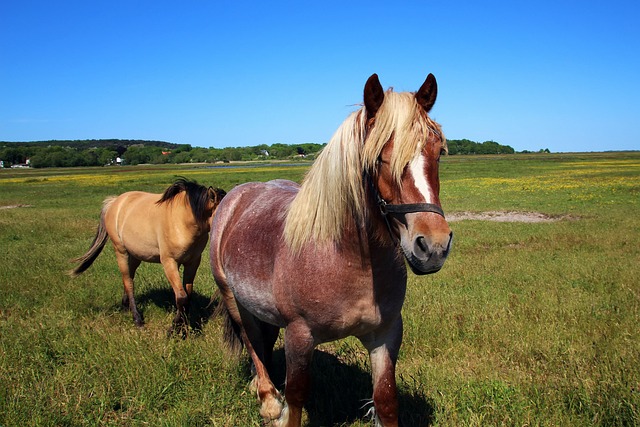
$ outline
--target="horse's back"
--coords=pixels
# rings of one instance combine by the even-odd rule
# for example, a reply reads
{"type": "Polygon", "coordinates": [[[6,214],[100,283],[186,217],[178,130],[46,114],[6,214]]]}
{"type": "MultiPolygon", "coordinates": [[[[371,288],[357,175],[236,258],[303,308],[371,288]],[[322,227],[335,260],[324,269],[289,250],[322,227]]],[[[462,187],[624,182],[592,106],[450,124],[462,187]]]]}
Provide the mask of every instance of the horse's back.
{"type": "Polygon", "coordinates": [[[220,203],[213,220],[211,230],[211,257],[219,262],[229,250],[227,245],[245,249],[243,253],[253,253],[260,254],[260,251],[272,250],[274,244],[280,243],[285,214],[288,206],[297,193],[299,187],[296,183],[284,180],[275,180],[267,182],[251,182],[240,185],[231,190],[220,203]]]}
{"type": "Polygon", "coordinates": [[[111,204],[110,210],[117,216],[118,221],[129,221],[136,224],[140,227],[144,227],[150,221],[144,221],[144,218],[153,219],[158,216],[159,212],[155,203],[161,198],[160,194],[149,193],[140,191],[131,191],[122,194],[115,199],[111,204]]]}
{"type": "Polygon", "coordinates": [[[266,182],[251,182],[239,185],[227,193],[218,206],[212,223],[211,240],[216,239],[231,226],[239,221],[259,227],[263,224],[272,223],[281,223],[284,217],[284,212],[297,193],[299,185],[291,181],[279,179],[266,182]]]}
{"type": "Polygon", "coordinates": [[[162,195],[138,191],[132,191],[121,194],[110,202],[104,216],[105,220],[105,225],[114,245],[119,252],[127,252],[139,259],[149,262],[159,262],[159,253],[158,234],[163,222],[163,213],[156,203],[162,195]]]}

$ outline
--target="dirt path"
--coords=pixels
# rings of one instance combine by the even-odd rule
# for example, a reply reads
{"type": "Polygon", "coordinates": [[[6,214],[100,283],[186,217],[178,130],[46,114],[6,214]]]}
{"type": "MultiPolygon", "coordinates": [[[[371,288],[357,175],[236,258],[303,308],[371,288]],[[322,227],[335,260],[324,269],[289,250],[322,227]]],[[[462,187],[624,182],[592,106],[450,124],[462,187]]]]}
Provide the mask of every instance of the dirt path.
{"type": "Polygon", "coordinates": [[[19,208],[30,207],[33,205],[21,204],[15,204],[17,205],[12,205],[0,206],[0,210],[3,209],[10,209],[19,208]]]}
{"type": "Polygon", "coordinates": [[[568,218],[565,216],[550,216],[542,213],[534,212],[525,212],[491,211],[478,213],[470,212],[458,212],[446,215],[446,220],[452,222],[466,220],[477,220],[501,222],[524,222],[529,223],[548,222],[552,222],[568,218]]]}

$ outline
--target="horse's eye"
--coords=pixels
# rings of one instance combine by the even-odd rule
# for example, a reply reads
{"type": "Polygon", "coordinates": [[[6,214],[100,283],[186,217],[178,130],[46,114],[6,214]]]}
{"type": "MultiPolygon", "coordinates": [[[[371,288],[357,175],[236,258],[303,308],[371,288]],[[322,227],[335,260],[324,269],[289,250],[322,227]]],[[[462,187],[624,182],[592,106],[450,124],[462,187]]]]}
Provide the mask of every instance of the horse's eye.
{"type": "Polygon", "coordinates": [[[384,160],[382,157],[383,156],[379,156],[376,161],[376,166],[379,166],[383,164],[388,164],[389,162],[384,160]]]}

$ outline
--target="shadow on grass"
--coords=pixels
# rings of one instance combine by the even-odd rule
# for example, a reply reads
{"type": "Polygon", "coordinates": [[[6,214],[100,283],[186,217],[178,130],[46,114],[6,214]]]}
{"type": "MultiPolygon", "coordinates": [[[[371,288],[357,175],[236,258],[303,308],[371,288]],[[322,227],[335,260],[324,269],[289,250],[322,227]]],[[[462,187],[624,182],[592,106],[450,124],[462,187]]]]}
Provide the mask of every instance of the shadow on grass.
{"type": "MultiPolygon", "coordinates": [[[[195,291],[192,291],[188,314],[189,326],[194,333],[200,333],[211,317],[216,307],[218,302],[195,291]]],[[[176,313],[175,297],[172,288],[155,288],[141,294],[135,296],[137,307],[144,321],[144,311],[143,307],[148,304],[152,304],[164,310],[169,313],[176,313]]]]}
{"type": "MultiPolygon", "coordinates": [[[[308,416],[307,427],[334,426],[339,426],[367,420],[367,413],[373,405],[371,400],[372,392],[372,383],[370,372],[359,367],[342,362],[333,354],[320,350],[316,350],[313,357],[312,374],[312,387],[310,396],[305,406],[308,416]]],[[[424,427],[433,425],[435,401],[424,394],[420,387],[399,383],[400,426],[424,427]]],[[[283,349],[275,349],[273,357],[273,365],[270,371],[272,381],[279,389],[283,390],[285,381],[285,357],[283,349]]],[[[249,358],[245,358],[245,372],[248,382],[251,378],[249,358]]],[[[256,404],[256,411],[260,408],[256,404]]]]}

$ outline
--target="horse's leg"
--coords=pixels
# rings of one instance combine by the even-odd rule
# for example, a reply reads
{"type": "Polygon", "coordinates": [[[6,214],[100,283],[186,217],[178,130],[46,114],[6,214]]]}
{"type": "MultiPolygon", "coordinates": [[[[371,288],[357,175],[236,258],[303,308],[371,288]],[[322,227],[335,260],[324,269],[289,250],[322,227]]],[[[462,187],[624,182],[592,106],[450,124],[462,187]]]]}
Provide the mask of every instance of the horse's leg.
{"type": "MultiPolygon", "coordinates": [[[[273,331],[269,330],[269,337],[266,337],[267,343],[263,334],[264,323],[256,318],[242,307],[236,304],[239,323],[241,326],[241,335],[246,349],[252,360],[255,370],[255,376],[251,384],[251,388],[256,391],[258,399],[261,404],[260,415],[268,422],[276,419],[280,417],[282,412],[282,406],[280,402],[281,396],[273,384],[269,376],[267,368],[265,364],[265,353],[271,353],[273,344],[271,344],[272,340],[273,331]],[[269,343],[272,347],[267,350],[269,343]]],[[[229,314],[233,314],[232,309],[229,314]]]]}
{"type": "Polygon", "coordinates": [[[161,261],[165,274],[170,283],[174,293],[177,310],[176,316],[174,317],[173,322],[172,331],[175,331],[183,327],[186,323],[185,307],[188,303],[188,295],[180,277],[179,266],[175,259],[171,258],[163,258],[161,261]]]}
{"type": "Polygon", "coordinates": [[[121,273],[124,287],[124,294],[122,300],[122,305],[130,310],[132,314],[134,322],[139,327],[143,326],[143,321],[141,316],[137,309],[134,297],[134,279],[135,273],[141,261],[131,256],[127,253],[116,251],[116,256],[119,269],[121,273]]]}
{"type": "Polygon", "coordinates": [[[399,422],[398,418],[399,414],[395,373],[395,367],[402,338],[402,320],[400,316],[394,325],[382,334],[375,333],[370,336],[360,338],[362,343],[369,351],[371,364],[373,385],[373,399],[375,411],[375,418],[376,426],[387,427],[397,427],[399,422]]]}
{"type": "Polygon", "coordinates": [[[271,380],[264,362],[270,359],[279,328],[268,325],[256,318],[242,306],[238,303],[233,293],[228,286],[225,275],[219,266],[212,261],[212,268],[215,280],[220,292],[224,306],[230,318],[240,328],[240,336],[247,351],[251,358],[255,371],[255,375],[250,386],[251,390],[256,392],[258,399],[261,404],[260,413],[267,423],[280,417],[282,410],[281,397],[271,380]]]}
{"type": "Polygon", "coordinates": [[[262,333],[263,337],[264,345],[264,363],[268,370],[272,367],[272,363],[273,349],[279,335],[280,328],[264,322],[261,322],[262,333]]]}
{"type": "Polygon", "coordinates": [[[311,377],[310,373],[312,356],[315,346],[314,340],[307,326],[301,322],[295,322],[287,326],[284,337],[285,345],[286,369],[286,381],[285,392],[286,406],[282,412],[282,416],[278,421],[276,425],[279,427],[299,427],[301,424],[303,406],[309,395],[311,384],[311,377]]]}
{"type": "MultiPolygon", "coordinates": [[[[183,279],[182,281],[184,290],[186,291],[186,300],[183,301],[183,311],[185,315],[185,322],[187,319],[187,315],[189,311],[189,307],[191,302],[191,297],[193,290],[193,285],[200,263],[200,257],[188,263],[183,265],[183,279]]],[[[176,305],[179,303],[176,299],[176,305]]]]}

